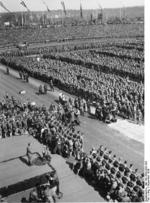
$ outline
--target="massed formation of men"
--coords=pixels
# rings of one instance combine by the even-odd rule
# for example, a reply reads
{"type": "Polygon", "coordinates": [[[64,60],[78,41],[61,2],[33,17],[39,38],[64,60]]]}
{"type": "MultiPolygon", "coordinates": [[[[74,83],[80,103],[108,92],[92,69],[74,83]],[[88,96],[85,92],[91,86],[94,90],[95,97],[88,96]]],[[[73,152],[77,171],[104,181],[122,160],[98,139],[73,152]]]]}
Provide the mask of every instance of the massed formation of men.
{"type": "Polygon", "coordinates": [[[117,201],[122,202],[126,201],[131,202],[129,201],[136,202],[134,201],[142,202],[144,194],[144,174],[139,174],[137,169],[133,169],[133,165],[128,166],[126,161],[120,160],[122,159],[117,159],[116,155],[112,155],[112,152],[106,148],[100,145],[99,149],[92,148],[89,154],[85,153],[83,148],[84,146],[84,135],[73,125],[74,121],[68,117],[68,113],[66,114],[66,101],[62,106],[60,102],[59,105],[51,105],[49,109],[44,106],[40,107],[34,106],[29,103],[23,104],[15,99],[14,97],[10,97],[6,95],[0,104],[1,119],[0,122],[1,126],[0,131],[0,137],[3,138],[11,136],[15,136],[25,134],[23,133],[28,133],[33,136],[49,148],[52,153],[56,153],[63,156],[68,158],[72,156],[75,160],[73,164],[74,172],[82,176],[87,180],[88,180],[98,187],[99,191],[105,191],[105,198],[110,201],[117,201]]]}
{"type": "MultiPolygon", "coordinates": [[[[111,73],[107,74],[105,72],[101,71],[101,67],[96,70],[91,67],[89,68],[76,64],[71,63],[57,59],[45,59],[41,58],[40,62],[37,62],[37,59],[33,57],[5,57],[4,61],[10,66],[18,70],[22,65],[26,71],[30,72],[32,76],[37,78],[46,82],[52,79],[55,86],[65,91],[80,97],[83,97],[87,102],[91,101],[91,102],[95,101],[97,103],[104,103],[112,105],[115,101],[117,108],[116,114],[124,118],[130,119],[136,121],[134,122],[143,123],[144,117],[144,87],[142,81],[140,83],[140,78],[138,82],[137,82],[126,77],[111,73]]],[[[116,58],[117,64],[123,63],[120,65],[115,65],[116,72],[118,70],[118,66],[121,71],[125,71],[122,69],[124,62],[119,62],[116,58]]],[[[143,68],[139,64],[135,66],[137,67],[139,72],[143,72],[143,68]]],[[[134,69],[131,65],[127,68],[132,70],[132,74],[134,74],[134,69]]],[[[111,67],[111,59],[110,62],[111,67]]]]}
{"type": "Polygon", "coordinates": [[[98,149],[92,148],[92,149],[89,154],[82,153],[79,158],[74,165],[74,172],[82,176],[88,181],[92,182],[92,184],[95,188],[99,190],[106,199],[111,202],[143,202],[144,200],[144,174],[142,174],[138,173],[138,169],[134,169],[132,164],[128,165],[127,161],[124,161],[112,154],[113,153],[109,149],[105,148],[101,145],[98,149]]]}

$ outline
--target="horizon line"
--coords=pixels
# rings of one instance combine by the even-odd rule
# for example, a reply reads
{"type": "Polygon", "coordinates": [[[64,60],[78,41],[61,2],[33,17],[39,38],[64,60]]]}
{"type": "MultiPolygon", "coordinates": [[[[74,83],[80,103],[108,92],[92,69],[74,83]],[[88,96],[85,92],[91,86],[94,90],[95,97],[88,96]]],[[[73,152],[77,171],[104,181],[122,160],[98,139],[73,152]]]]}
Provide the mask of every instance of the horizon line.
{"type": "MultiPolygon", "coordinates": [[[[136,5],[138,6],[134,5],[136,6],[127,6],[117,7],[113,7],[103,8],[103,10],[111,9],[115,9],[128,8],[143,7],[145,6],[143,5],[136,5]]],[[[18,11],[5,12],[7,11],[2,12],[0,11],[1,14],[3,14],[10,13],[8,14],[13,13],[18,13],[22,12],[20,13],[25,12],[27,13],[29,11],[20,11],[16,10],[18,11]]],[[[30,12],[49,12],[46,10],[36,10],[38,11],[34,10],[30,10],[30,12]]],[[[80,11],[80,9],[65,9],[68,11],[80,11]]],[[[90,10],[99,10],[99,8],[96,9],[96,8],[92,9],[81,9],[85,11],[90,10]]],[[[62,9],[54,9],[50,10],[50,12],[53,11],[62,11],[62,9]]]]}

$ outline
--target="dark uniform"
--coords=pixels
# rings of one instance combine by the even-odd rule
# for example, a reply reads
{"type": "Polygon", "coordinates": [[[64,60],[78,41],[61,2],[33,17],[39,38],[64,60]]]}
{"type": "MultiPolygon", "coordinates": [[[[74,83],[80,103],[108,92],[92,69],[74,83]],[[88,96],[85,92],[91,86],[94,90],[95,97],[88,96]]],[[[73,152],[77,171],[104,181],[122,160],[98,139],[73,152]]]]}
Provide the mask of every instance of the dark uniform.
{"type": "Polygon", "coordinates": [[[50,87],[51,91],[54,91],[54,87],[52,79],[50,81],[50,87]]]}
{"type": "Polygon", "coordinates": [[[28,158],[28,164],[31,165],[32,165],[32,153],[30,144],[29,143],[26,150],[26,154],[28,158]]]}
{"type": "Polygon", "coordinates": [[[44,94],[47,94],[47,84],[44,84],[44,94]]]}
{"type": "Polygon", "coordinates": [[[7,75],[9,75],[9,68],[7,66],[6,71],[7,75]]]}
{"type": "Polygon", "coordinates": [[[56,186],[57,187],[56,192],[57,195],[61,194],[60,193],[59,183],[59,179],[57,175],[56,171],[53,171],[48,179],[50,184],[51,189],[52,188],[56,186]]]}
{"type": "Polygon", "coordinates": [[[39,94],[42,94],[43,93],[42,89],[42,85],[40,85],[39,88],[39,94]]]}

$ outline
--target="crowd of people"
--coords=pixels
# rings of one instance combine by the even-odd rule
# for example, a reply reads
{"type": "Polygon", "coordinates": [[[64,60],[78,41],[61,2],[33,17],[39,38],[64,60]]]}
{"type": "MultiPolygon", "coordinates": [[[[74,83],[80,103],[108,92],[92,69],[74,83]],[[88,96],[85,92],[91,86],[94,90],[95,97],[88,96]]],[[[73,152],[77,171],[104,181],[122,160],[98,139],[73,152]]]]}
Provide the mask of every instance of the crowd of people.
{"type": "MultiPolygon", "coordinates": [[[[144,27],[140,24],[133,24],[129,25],[94,25],[40,28],[18,29],[6,29],[0,30],[0,43],[1,47],[8,46],[15,46],[21,42],[27,42],[28,44],[41,43],[46,45],[36,48],[28,48],[24,50],[17,50],[5,52],[0,55],[0,62],[19,71],[20,79],[29,82],[29,75],[44,81],[45,85],[39,87],[39,94],[47,94],[48,89],[47,82],[52,92],[55,86],[78,97],[73,100],[71,98],[67,101],[63,94],[59,95],[59,99],[58,104],[51,104],[48,110],[45,106],[38,106],[33,102],[22,103],[14,97],[7,94],[0,102],[0,138],[2,139],[13,136],[20,136],[23,134],[30,134],[49,149],[53,154],[58,154],[66,158],[73,157],[72,169],[77,174],[83,177],[93,185],[98,191],[103,193],[104,198],[108,201],[113,202],[144,202],[144,174],[140,174],[132,165],[113,155],[112,151],[101,145],[98,149],[92,148],[90,152],[84,152],[84,134],[75,126],[80,125],[80,114],[83,115],[88,112],[91,104],[96,103],[96,109],[95,113],[98,119],[109,122],[111,112],[114,123],[116,120],[116,114],[125,118],[134,120],[139,123],[143,123],[144,117],[144,45],[143,38],[144,27]],[[79,43],[73,44],[61,44],[58,46],[47,46],[46,44],[52,41],[60,41],[75,40],[78,39],[79,43]],[[93,39],[90,41],[80,43],[81,38],[82,40],[93,39]],[[93,40],[104,37],[104,39],[98,42],[93,40]],[[26,57],[26,55],[33,55],[38,54],[41,56],[30,56],[26,57]],[[142,37],[136,40],[135,36],[142,37]],[[112,41],[112,37],[117,39],[112,41]],[[127,37],[135,37],[129,39],[127,37]],[[123,37],[127,39],[120,39],[123,37]]],[[[29,200],[22,199],[22,202],[35,202],[39,201],[48,202],[56,202],[56,194],[60,195],[58,177],[54,178],[55,174],[46,178],[50,184],[45,186],[38,186],[30,192],[29,200]],[[49,185],[53,185],[56,187],[55,195],[49,185]],[[52,179],[56,180],[52,184],[52,179]]],[[[9,68],[7,67],[6,73],[9,74],[9,68]]],[[[48,155],[43,151],[43,157],[48,155]]],[[[31,164],[29,156],[29,164],[31,164]]]]}
{"type": "Polygon", "coordinates": [[[105,37],[127,37],[144,36],[144,26],[141,24],[129,24],[123,25],[119,24],[121,25],[104,25],[106,26],[98,25],[89,25],[79,26],[81,25],[73,26],[61,26],[45,28],[23,28],[17,29],[13,28],[9,29],[1,29],[0,32],[0,45],[3,46],[7,45],[7,44],[11,46],[25,41],[29,43],[42,43],[61,40],[64,39],[70,39],[72,40],[77,39],[105,37]]]}
{"type": "Polygon", "coordinates": [[[28,84],[29,80],[29,74],[27,72],[20,70],[19,71],[19,75],[20,79],[26,81],[28,84]]]}
{"type": "MultiPolygon", "coordinates": [[[[84,66],[88,68],[93,68],[98,71],[100,70],[107,73],[115,73],[113,74],[119,75],[123,77],[128,77],[133,80],[135,80],[139,82],[142,81],[143,83],[144,79],[144,63],[142,60],[142,58],[138,58],[138,60],[136,60],[132,58],[127,55],[119,55],[119,50],[116,54],[111,46],[108,47],[104,47],[99,50],[89,50],[85,51],[85,50],[81,51],[67,52],[63,53],[59,53],[44,55],[44,58],[48,58],[60,60],[66,62],[84,66]]],[[[135,54],[139,52],[140,51],[134,50],[130,51],[135,54]]],[[[128,52],[125,48],[123,51],[128,52]]],[[[142,50],[139,55],[143,54],[142,50]]],[[[116,50],[118,49],[116,46],[116,50]]]]}
{"type": "MultiPolygon", "coordinates": [[[[129,165],[127,162],[113,155],[112,151],[101,145],[98,149],[92,148],[90,152],[86,153],[84,151],[84,134],[76,128],[75,120],[71,115],[76,112],[71,100],[64,100],[62,95],[60,95],[58,104],[51,104],[48,110],[45,106],[36,106],[29,102],[23,104],[18,100],[13,97],[6,94],[4,98],[0,103],[0,111],[1,115],[0,122],[1,125],[0,130],[0,137],[3,138],[13,136],[20,136],[23,134],[28,133],[37,139],[49,149],[52,153],[56,153],[64,157],[74,157],[73,167],[72,168],[75,173],[85,178],[86,180],[91,182],[94,187],[98,188],[99,191],[103,192],[104,197],[109,201],[130,202],[143,202],[144,180],[144,174],[139,174],[138,169],[134,169],[132,164],[129,165]]],[[[48,185],[43,191],[50,189],[48,185]]],[[[30,197],[31,200],[33,197],[32,190],[30,197]]],[[[56,198],[50,195],[51,198],[56,198]]],[[[43,198],[48,197],[44,195],[43,198]]],[[[59,187],[58,192],[59,194],[59,187]]]]}
{"type": "Polygon", "coordinates": [[[140,174],[138,173],[138,169],[133,169],[133,165],[128,166],[128,165],[127,161],[124,161],[112,154],[112,153],[113,152],[101,145],[98,149],[92,148],[92,149],[89,154],[81,154],[79,159],[76,162],[73,167],[75,172],[76,173],[82,176],[88,181],[92,182],[93,185],[101,191],[102,189],[104,195],[108,201],[113,202],[113,201],[118,202],[143,202],[144,200],[144,174],[140,174]]]}
{"type": "Polygon", "coordinates": [[[24,104],[23,106],[18,99],[17,101],[13,96],[10,100],[8,95],[6,95],[4,99],[0,102],[0,138],[3,138],[25,134],[27,133],[27,121],[25,118],[25,114],[22,110],[21,112],[21,107],[23,110],[24,106],[23,108],[24,104]]]}
{"type": "MultiPolygon", "coordinates": [[[[135,46],[133,49],[123,48],[115,46],[113,46],[109,47],[111,46],[107,47],[100,48],[97,50],[95,50],[93,51],[99,54],[103,54],[111,56],[118,57],[124,59],[124,58],[131,59],[138,61],[144,61],[144,52],[143,50],[139,51],[138,49],[139,48],[135,46]]],[[[141,49],[143,46],[142,44],[141,49]]]]}
{"type": "Polygon", "coordinates": [[[127,77],[122,77],[113,73],[106,74],[101,71],[101,69],[98,71],[92,68],[87,68],[83,66],[59,60],[55,59],[44,59],[42,58],[38,61],[36,57],[4,57],[1,61],[7,65],[19,71],[21,66],[24,71],[26,71],[31,76],[47,82],[52,79],[55,86],[79,97],[83,97],[87,102],[91,102],[96,101],[97,105],[102,107],[107,106],[113,106],[113,103],[115,103],[117,107],[117,115],[125,118],[134,120],[139,123],[143,122],[144,118],[144,86],[142,82],[135,82],[131,80],[127,77]]]}
{"type": "Polygon", "coordinates": [[[144,40],[138,40],[138,43],[133,43],[135,42],[131,43],[133,42],[126,44],[121,44],[115,45],[119,48],[125,48],[129,50],[131,49],[135,49],[135,48],[139,51],[144,51],[144,40]]]}
{"type": "Polygon", "coordinates": [[[38,48],[34,47],[30,47],[27,49],[20,50],[16,48],[15,50],[14,48],[12,52],[11,50],[7,51],[5,50],[1,52],[0,56],[20,56],[33,55],[37,55],[50,54],[58,52],[65,52],[78,50],[95,49],[99,49],[103,48],[104,49],[107,47],[115,47],[124,49],[130,51],[131,49],[133,50],[135,49],[137,53],[139,51],[141,56],[142,51],[143,53],[144,51],[144,45],[143,37],[139,37],[141,38],[132,38],[128,39],[124,38],[123,39],[115,38],[114,39],[110,38],[107,39],[103,38],[99,40],[93,40],[95,39],[87,40],[84,41],[84,40],[74,43],[68,43],[56,45],[48,45],[46,44],[43,46],[38,45],[38,48]]]}
{"type": "Polygon", "coordinates": [[[75,154],[77,157],[78,151],[83,150],[83,134],[79,131],[75,130],[74,126],[76,119],[71,118],[70,114],[77,113],[75,109],[70,110],[67,103],[63,108],[61,104],[57,105],[50,105],[48,111],[45,106],[39,107],[35,106],[34,102],[21,103],[18,99],[17,101],[14,97],[10,97],[6,94],[4,98],[0,103],[0,111],[1,115],[0,120],[0,137],[3,138],[14,136],[17,136],[28,133],[50,148],[52,153],[56,153],[60,154],[64,156],[68,156],[71,154],[75,154]]]}
{"type": "Polygon", "coordinates": [[[48,85],[45,83],[44,85],[40,85],[39,88],[39,92],[37,93],[42,94],[47,94],[47,93],[49,90],[54,92],[54,88],[53,81],[52,78],[49,83],[49,88],[48,85]]]}

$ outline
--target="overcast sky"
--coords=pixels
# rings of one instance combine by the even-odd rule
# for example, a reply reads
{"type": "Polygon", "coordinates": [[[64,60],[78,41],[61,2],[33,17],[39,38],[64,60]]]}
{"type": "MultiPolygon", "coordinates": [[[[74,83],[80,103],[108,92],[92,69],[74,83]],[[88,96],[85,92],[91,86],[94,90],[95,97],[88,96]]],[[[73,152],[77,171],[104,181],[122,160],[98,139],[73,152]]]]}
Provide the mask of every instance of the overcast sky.
{"type": "MultiPolygon", "coordinates": [[[[139,6],[144,5],[144,0],[64,0],[66,8],[67,9],[79,9],[80,5],[81,2],[83,9],[97,9],[98,7],[98,5],[100,5],[104,8],[113,8],[126,6],[125,7],[139,6]]],[[[46,6],[44,5],[43,1],[47,4],[50,10],[53,10],[62,9],[61,3],[61,0],[23,0],[31,11],[42,11],[46,10],[46,6]]],[[[21,0],[1,0],[6,7],[11,11],[24,11],[26,10],[20,3],[21,0]]],[[[0,12],[4,12],[5,11],[4,9],[0,7],[0,12]]]]}

